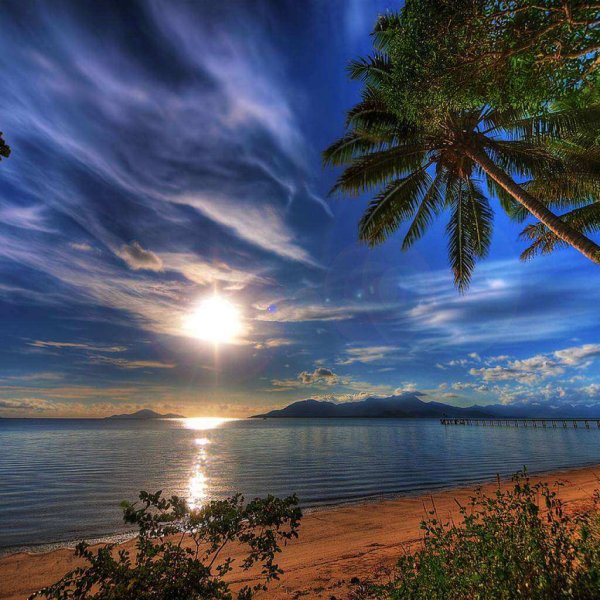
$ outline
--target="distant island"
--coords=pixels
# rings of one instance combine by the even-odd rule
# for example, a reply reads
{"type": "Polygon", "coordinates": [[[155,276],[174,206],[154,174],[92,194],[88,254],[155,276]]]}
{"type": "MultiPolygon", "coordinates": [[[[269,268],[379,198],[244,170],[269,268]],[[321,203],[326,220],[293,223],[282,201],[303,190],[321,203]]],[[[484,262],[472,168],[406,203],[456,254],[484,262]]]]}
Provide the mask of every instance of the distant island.
{"type": "Polygon", "coordinates": [[[181,418],[186,418],[182,415],[173,413],[161,414],[150,409],[143,409],[132,413],[128,413],[112,415],[104,418],[110,420],[120,420],[139,419],[143,420],[152,419],[181,418]]]}
{"type": "Polygon", "coordinates": [[[568,405],[553,407],[547,404],[517,403],[507,405],[497,404],[485,406],[475,405],[468,407],[459,407],[435,401],[426,402],[419,398],[425,394],[411,392],[387,397],[370,397],[360,401],[348,402],[337,402],[308,399],[295,402],[284,408],[253,416],[252,418],[441,418],[445,417],[456,418],[600,418],[600,404],[580,406],[568,405]]]}

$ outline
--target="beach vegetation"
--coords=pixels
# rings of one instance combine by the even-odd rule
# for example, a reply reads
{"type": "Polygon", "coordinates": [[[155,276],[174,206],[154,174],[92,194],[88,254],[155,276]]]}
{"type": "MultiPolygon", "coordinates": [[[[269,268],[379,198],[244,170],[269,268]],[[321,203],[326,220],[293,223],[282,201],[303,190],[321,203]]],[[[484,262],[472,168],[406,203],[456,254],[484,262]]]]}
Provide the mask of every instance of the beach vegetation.
{"type": "Polygon", "coordinates": [[[422,524],[423,540],[419,549],[409,549],[400,557],[390,580],[384,583],[356,582],[354,599],[379,598],[393,600],[445,600],[482,599],[507,600],[520,598],[533,600],[590,599],[600,598],[600,532],[598,527],[597,496],[592,500],[594,507],[579,514],[570,515],[557,494],[557,488],[546,483],[532,483],[525,471],[513,476],[513,487],[505,491],[500,489],[490,496],[478,490],[466,505],[459,505],[459,517],[457,521],[446,519],[432,506],[422,524]]]}
{"type": "Polygon", "coordinates": [[[301,514],[296,495],[281,499],[271,496],[246,503],[240,494],[224,500],[212,501],[197,509],[190,508],[184,499],[174,496],[167,498],[160,493],[141,492],[137,503],[123,502],[124,522],[138,528],[134,552],[113,544],[104,545],[95,551],[82,541],[74,552],[85,564],[66,574],[62,579],[32,595],[30,599],[44,598],[60,600],[182,600],[204,599],[219,600],[250,600],[258,590],[266,590],[269,583],[279,578],[282,572],[275,560],[282,545],[297,537],[301,514]],[[224,578],[236,566],[245,571],[253,567],[260,570],[259,582],[252,587],[244,586],[234,594],[224,578]],[[227,547],[234,543],[247,551],[238,566],[227,553],[227,547]]]}

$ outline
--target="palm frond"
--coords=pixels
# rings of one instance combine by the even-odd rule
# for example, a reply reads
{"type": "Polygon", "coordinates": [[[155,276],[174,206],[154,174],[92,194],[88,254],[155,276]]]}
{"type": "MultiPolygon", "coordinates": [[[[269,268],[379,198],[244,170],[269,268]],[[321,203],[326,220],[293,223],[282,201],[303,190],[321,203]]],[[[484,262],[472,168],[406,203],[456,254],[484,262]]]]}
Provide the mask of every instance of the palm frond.
{"type": "Polygon", "coordinates": [[[390,77],[391,71],[391,63],[389,57],[383,53],[377,53],[372,56],[358,59],[351,61],[348,66],[348,74],[351,79],[362,81],[369,85],[379,85],[390,77]]]}
{"type": "Polygon", "coordinates": [[[381,151],[385,148],[385,144],[381,141],[375,141],[366,138],[360,133],[355,131],[351,131],[328,147],[322,154],[323,163],[328,166],[338,166],[348,164],[358,157],[368,154],[381,151]]]}
{"type": "Polygon", "coordinates": [[[351,109],[347,112],[345,127],[359,127],[373,131],[387,131],[398,128],[399,124],[398,118],[390,111],[388,106],[379,91],[369,86],[368,85],[363,94],[363,99],[351,109]]]}
{"type": "Polygon", "coordinates": [[[330,194],[340,191],[353,195],[357,195],[363,192],[371,190],[389,182],[390,180],[405,176],[409,172],[420,168],[426,157],[426,149],[420,144],[410,144],[390,148],[379,152],[374,152],[356,160],[343,172],[330,192],[330,194]]]}
{"type": "Polygon", "coordinates": [[[577,135],[586,129],[593,128],[597,131],[600,126],[600,104],[581,108],[569,108],[547,112],[514,120],[512,124],[507,124],[504,130],[514,139],[538,140],[566,138],[577,135]]]}
{"type": "Polygon", "coordinates": [[[433,220],[439,213],[443,209],[444,203],[443,189],[444,185],[444,173],[439,169],[429,188],[423,197],[412,221],[403,240],[402,249],[406,250],[412,246],[417,240],[421,238],[433,220]]]}
{"type": "Polygon", "coordinates": [[[491,108],[482,112],[480,119],[480,127],[486,135],[503,133],[509,130],[513,129],[515,122],[526,118],[526,114],[522,109],[510,107],[508,108],[491,108]]]}
{"type": "Polygon", "coordinates": [[[564,248],[568,246],[564,241],[557,237],[541,223],[535,223],[527,226],[521,233],[519,237],[533,242],[520,254],[520,260],[525,261],[530,260],[539,255],[545,255],[550,253],[559,248],[564,248]]]}
{"type": "MultiPolygon", "coordinates": [[[[542,223],[534,223],[526,227],[520,234],[520,238],[533,243],[523,251],[520,256],[521,260],[529,260],[538,255],[548,254],[557,249],[568,247],[568,244],[559,238],[542,223]]],[[[561,220],[567,223],[575,230],[586,234],[595,233],[600,231],[600,202],[593,202],[585,206],[580,207],[560,216],[561,220]]]]}
{"type": "Polygon", "coordinates": [[[449,260],[454,274],[454,281],[460,292],[464,293],[469,285],[474,267],[477,259],[487,254],[491,240],[493,213],[486,198],[476,184],[471,180],[466,180],[456,177],[452,177],[447,184],[447,203],[451,205],[452,210],[449,222],[447,226],[449,260]]]}
{"type": "Polygon", "coordinates": [[[600,201],[600,178],[582,174],[566,172],[560,176],[539,178],[534,179],[521,186],[534,196],[541,199],[549,207],[560,210],[587,204],[591,201],[600,201]]]}
{"type": "Polygon", "coordinates": [[[467,193],[465,198],[469,205],[469,214],[467,221],[474,251],[478,258],[482,258],[487,255],[491,241],[492,226],[493,220],[493,212],[486,197],[478,185],[471,178],[466,182],[467,188],[467,193]]]}
{"type": "Polygon", "coordinates": [[[414,171],[406,177],[393,181],[381,192],[371,200],[359,223],[359,239],[372,246],[382,243],[393,233],[397,230],[400,224],[412,217],[417,209],[432,183],[431,177],[427,172],[427,165],[414,171]]]}
{"type": "Polygon", "coordinates": [[[389,43],[393,35],[395,30],[399,28],[401,23],[401,16],[397,12],[384,15],[380,15],[372,33],[374,47],[381,51],[387,51],[389,47],[389,43]]]}
{"type": "Polygon", "coordinates": [[[485,143],[486,148],[496,164],[505,171],[523,177],[545,176],[559,172],[564,169],[564,165],[558,157],[543,146],[520,140],[513,141],[488,139],[485,143]]]}

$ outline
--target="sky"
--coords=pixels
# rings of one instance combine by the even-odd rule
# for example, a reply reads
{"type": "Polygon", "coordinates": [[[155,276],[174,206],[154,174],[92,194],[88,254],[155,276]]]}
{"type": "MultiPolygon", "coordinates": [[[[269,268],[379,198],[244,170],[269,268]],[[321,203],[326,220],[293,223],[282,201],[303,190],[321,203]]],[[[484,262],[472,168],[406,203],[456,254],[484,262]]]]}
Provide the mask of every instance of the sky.
{"type": "Polygon", "coordinates": [[[0,163],[0,416],[58,417],[101,416],[145,407],[193,416],[246,416],[308,397],[341,401],[409,392],[419,393],[421,398],[461,405],[500,403],[594,404],[600,400],[600,323],[598,317],[600,270],[571,249],[522,264],[518,224],[510,223],[496,204],[494,239],[489,257],[478,265],[469,292],[461,297],[454,288],[446,257],[445,216],[408,253],[400,250],[401,234],[372,250],[357,241],[357,222],[369,198],[328,198],[338,172],[321,166],[320,152],[343,133],[345,111],[359,99],[360,86],[345,75],[349,60],[370,52],[369,33],[379,13],[399,8],[398,2],[379,0],[242,1],[46,2],[7,0],[0,7],[0,127],[13,155],[0,163]],[[198,339],[185,324],[200,302],[216,294],[237,308],[244,332],[232,343],[218,345],[198,339]]]}

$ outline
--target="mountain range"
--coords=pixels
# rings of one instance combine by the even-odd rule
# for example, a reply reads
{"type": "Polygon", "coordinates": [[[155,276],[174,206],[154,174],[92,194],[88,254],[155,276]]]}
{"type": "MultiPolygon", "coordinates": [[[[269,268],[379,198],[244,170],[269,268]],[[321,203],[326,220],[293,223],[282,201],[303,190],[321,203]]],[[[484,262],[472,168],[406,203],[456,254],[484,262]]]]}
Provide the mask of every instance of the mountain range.
{"type": "Polygon", "coordinates": [[[295,402],[282,409],[273,410],[263,414],[256,415],[252,418],[439,418],[446,417],[479,418],[600,418],[600,404],[589,406],[562,405],[558,407],[552,407],[548,405],[516,403],[507,405],[497,404],[484,406],[476,405],[468,407],[459,407],[435,401],[426,402],[420,399],[421,394],[417,392],[383,397],[369,397],[363,400],[351,402],[337,402],[308,399],[295,402]]]}

